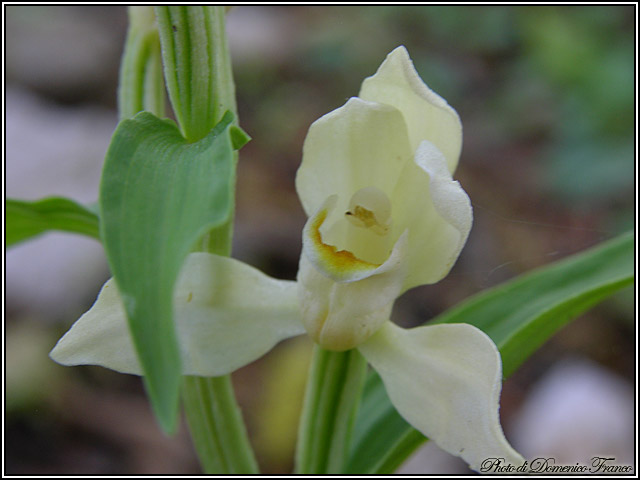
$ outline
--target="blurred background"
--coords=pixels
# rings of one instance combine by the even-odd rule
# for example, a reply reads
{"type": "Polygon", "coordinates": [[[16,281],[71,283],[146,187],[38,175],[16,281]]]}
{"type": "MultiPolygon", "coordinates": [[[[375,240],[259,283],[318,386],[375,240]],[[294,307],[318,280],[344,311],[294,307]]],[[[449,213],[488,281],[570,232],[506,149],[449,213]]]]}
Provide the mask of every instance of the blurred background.
{"type": "MultiPolygon", "coordinates": [[[[305,218],[293,185],[307,128],[316,119],[358,94],[360,81],[374,73],[389,51],[405,44],[423,80],[459,112],[464,128],[464,146],[456,176],[472,200],[475,218],[470,238],[451,274],[439,283],[410,290],[396,302],[393,320],[405,326],[418,325],[473,294],[522,273],[583,250],[634,227],[635,6],[366,6],[239,6],[228,13],[228,31],[234,65],[241,125],[254,138],[240,153],[233,255],[278,278],[295,279],[305,218]]],[[[164,437],[154,422],[139,378],[94,367],[63,368],[47,358],[56,341],[92,303],[109,273],[100,244],[93,240],[65,234],[48,234],[8,250],[6,257],[6,371],[5,474],[100,474],[199,473],[199,468],[185,427],[173,438],[164,437]]],[[[103,157],[118,117],[115,110],[118,68],[127,26],[126,8],[121,6],[13,6],[6,6],[6,194],[30,200],[57,193],[88,203],[96,201],[103,157]]],[[[502,422],[509,441],[526,456],[552,456],[561,464],[589,463],[596,454],[613,455],[619,464],[634,464],[636,318],[631,287],[583,315],[559,332],[504,383],[501,406],[502,422]]],[[[289,473],[310,348],[307,339],[287,341],[260,360],[234,373],[234,383],[264,473],[289,473]]],[[[427,443],[402,468],[402,473],[466,473],[464,464],[427,443]]]]}

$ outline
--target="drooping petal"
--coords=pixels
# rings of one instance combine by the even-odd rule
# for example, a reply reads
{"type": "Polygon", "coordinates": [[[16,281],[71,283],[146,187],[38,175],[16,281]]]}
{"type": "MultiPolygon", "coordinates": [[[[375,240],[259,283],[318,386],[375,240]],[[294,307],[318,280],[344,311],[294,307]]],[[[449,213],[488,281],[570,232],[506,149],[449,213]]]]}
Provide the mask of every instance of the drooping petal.
{"type": "Polygon", "coordinates": [[[446,324],[420,327],[406,330],[388,322],[373,336],[359,347],[360,351],[380,375],[393,405],[410,424],[451,454],[462,457],[474,470],[479,470],[482,462],[489,458],[501,458],[517,467],[525,460],[507,443],[500,425],[498,409],[501,386],[501,363],[498,350],[489,337],[480,330],[468,324],[446,324]]]}
{"type": "MultiPolygon", "coordinates": [[[[296,282],[276,280],[237,260],[204,253],[193,253],[187,257],[174,291],[174,319],[180,346],[183,372],[187,375],[212,376],[224,375],[257,359],[266,353],[281,340],[304,333],[298,306],[296,282]]],[[[120,372],[140,375],[141,371],[130,336],[116,283],[111,278],[104,286],[92,308],[80,318],[59,341],[50,355],[53,360],[64,365],[90,364],[103,366],[120,372]]]]}
{"type": "Polygon", "coordinates": [[[391,198],[394,209],[394,228],[397,234],[409,228],[408,262],[409,270],[403,291],[415,286],[434,283],[445,277],[454,264],[466,242],[472,223],[472,212],[470,200],[458,182],[453,180],[447,168],[444,156],[431,142],[423,141],[419,146],[415,156],[415,161],[407,163],[398,181],[391,198]]]}
{"type": "Polygon", "coordinates": [[[423,140],[429,140],[443,153],[447,161],[449,171],[453,173],[457,165],[462,145],[462,126],[456,111],[441,97],[426,86],[416,71],[405,47],[400,46],[390,53],[374,75],[364,80],[359,95],[362,99],[394,106],[403,113],[408,129],[413,152],[423,140]]]}
{"type": "Polygon", "coordinates": [[[303,159],[296,176],[296,188],[306,213],[310,217],[330,195],[338,195],[337,209],[346,212],[352,195],[360,189],[373,186],[389,194],[396,182],[405,163],[413,158],[414,151],[410,145],[407,129],[403,116],[396,108],[362,100],[358,98],[351,98],[345,105],[325,115],[312,124],[306,137],[303,149],[303,159]]]}
{"type": "Polygon", "coordinates": [[[349,252],[336,250],[333,246],[324,244],[318,229],[318,219],[322,219],[334,199],[330,197],[320,210],[309,218],[303,234],[303,246],[298,275],[300,305],[303,322],[310,336],[324,348],[339,351],[353,348],[370,336],[383,324],[388,321],[393,303],[401,291],[407,271],[406,256],[407,239],[408,233],[401,234],[384,264],[377,265],[362,261],[349,252]]]}

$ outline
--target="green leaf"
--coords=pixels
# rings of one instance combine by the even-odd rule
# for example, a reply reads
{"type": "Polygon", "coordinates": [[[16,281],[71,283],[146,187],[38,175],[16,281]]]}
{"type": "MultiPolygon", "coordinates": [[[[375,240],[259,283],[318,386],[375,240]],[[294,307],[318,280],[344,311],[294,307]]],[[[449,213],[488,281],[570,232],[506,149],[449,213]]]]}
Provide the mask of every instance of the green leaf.
{"type": "Polygon", "coordinates": [[[239,150],[251,140],[251,138],[242,128],[232,125],[230,129],[231,140],[234,150],[239,150]]]}
{"type": "Polygon", "coordinates": [[[391,404],[382,381],[375,371],[371,370],[367,377],[353,435],[353,441],[351,453],[345,472],[349,474],[386,474],[393,473],[416,448],[427,440],[422,434],[410,426],[397,412],[391,404]]]}
{"type": "Polygon", "coordinates": [[[94,212],[70,199],[58,197],[51,197],[35,201],[23,201],[12,199],[6,199],[6,246],[8,247],[50,230],[57,230],[83,234],[99,240],[99,224],[98,217],[94,212]]]}
{"type": "Polygon", "coordinates": [[[144,380],[153,408],[163,429],[170,433],[175,427],[181,378],[180,358],[172,317],[172,291],[183,260],[199,238],[211,229],[227,221],[233,206],[233,190],[235,178],[234,154],[229,130],[234,116],[229,112],[208,135],[196,143],[187,143],[173,121],[160,119],[147,112],[142,112],[132,119],[122,121],[115,132],[106,157],[100,190],[101,232],[110,266],[122,296],[135,346],[145,375],[144,380]]]}
{"type": "MultiPolygon", "coordinates": [[[[589,250],[531,272],[472,297],[434,319],[433,323],[469,323],[481,329],[491,337],[501,351],[504,376],[508,376],[538,348],[557,331],[578,315],[634,281],[634,234],[628,233],[589,250]]],[[[379,376],[372,371],[366,382],[362,404],[357,418],[351,454],[346,473],[377,474],[391,474],[426,438],[410,426],[395,410],[391,404],[379,376]]]]}
{"type": "Polygon", "coordinates": [[[634,235],[630,232],[586,251],[529,273],[472,298],[436,318],[434,323],[471,323],[486,332],[494,341],[501,352],[504,377],[508,376],[560,328],[583,312],[634,281],[634,235]]]}

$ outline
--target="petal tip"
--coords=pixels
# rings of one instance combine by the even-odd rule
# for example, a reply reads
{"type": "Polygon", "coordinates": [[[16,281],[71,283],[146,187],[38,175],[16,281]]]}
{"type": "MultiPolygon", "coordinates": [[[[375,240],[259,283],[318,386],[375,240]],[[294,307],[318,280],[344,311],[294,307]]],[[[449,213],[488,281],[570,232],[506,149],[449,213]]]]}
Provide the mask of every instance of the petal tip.
{"type": "Polygon", "coordinates": [[[358,348],[381,377],[392,403],[401,415],[414,427],[433,440],[444,450],[461,457],[476,471],[481,471],[481,463],[488,458],[502,458],[516,466],[520,466],[524,460],[508,443],[501,428],[498,411],[501,386],[501,362],[497,347],[485,333],[468,324],[440,324],[405,330],[390,323],[358,348]]]}

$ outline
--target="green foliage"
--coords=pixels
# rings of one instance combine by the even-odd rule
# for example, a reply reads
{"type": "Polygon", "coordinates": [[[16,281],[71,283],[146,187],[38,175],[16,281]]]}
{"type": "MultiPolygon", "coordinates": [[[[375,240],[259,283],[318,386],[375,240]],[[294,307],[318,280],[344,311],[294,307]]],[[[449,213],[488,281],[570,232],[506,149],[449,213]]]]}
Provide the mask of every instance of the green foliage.
{"type": "Polygon", "coordinates": [[[100,188],[101,232],[110,267],[118,285],[128,317],[133,339],[145,376],[145,382],[152,405],[163,428],[167,431],[173,430],[176,421],[181,374],[180,358],[172,318],[172,291],[182,262],[197,240],[209,230],[227,221],[233,206],[233,187],[235,180],[234,155],[231,133],[233,114],[227,113],[217,127],[199,142],[189,144],[172,121],[159,119],[145,111],[131,119],[122,121],[115,132],[107,154],[100,188]]]}
{"type": "Polygon", "coordinates": [[[77,233],[99,239],[98,216],[91,210],[67,198],[51,197],[32,202],[10,199],[6,199],[6,246],[9,247],[23,241],[50,230],[56,230],[77,233]]]}
{"type": "MultiPolygon", "coordinates": [[[[576,316],[634,281],[634,234],[628,233],[589,250],[522,276],[476,295],[437,317],[433,323],[470,323],[481,329],[491,337],[501,352],[504,376],[508,376],[552,335],[576,316]]],[[[362,405],[356,421],[353,446],[347,472],[378,474],[391,473],[426,439],[403,420],[390,403],[383,385],[378,375],[372,372],[366,383],[362,405]]]]}
{"type": "Polygon", "coordinates": [[[620,200],[621,195],[631,198],[634,178],[628,174],[634,163],[633,135],[634,101],[634,40],[632,30],[627,28],[627,17],[634,14],[630,6],[584,8],[566,7],[522,9],[519,21],[526,62],[531,74],[543,79],[556,98],[552,107],[556,118],[550,143],[543,150],[546,182],[555,196],[575,208],[576,204],[582,204],[587,210],[612,200],[620,200]]]}

